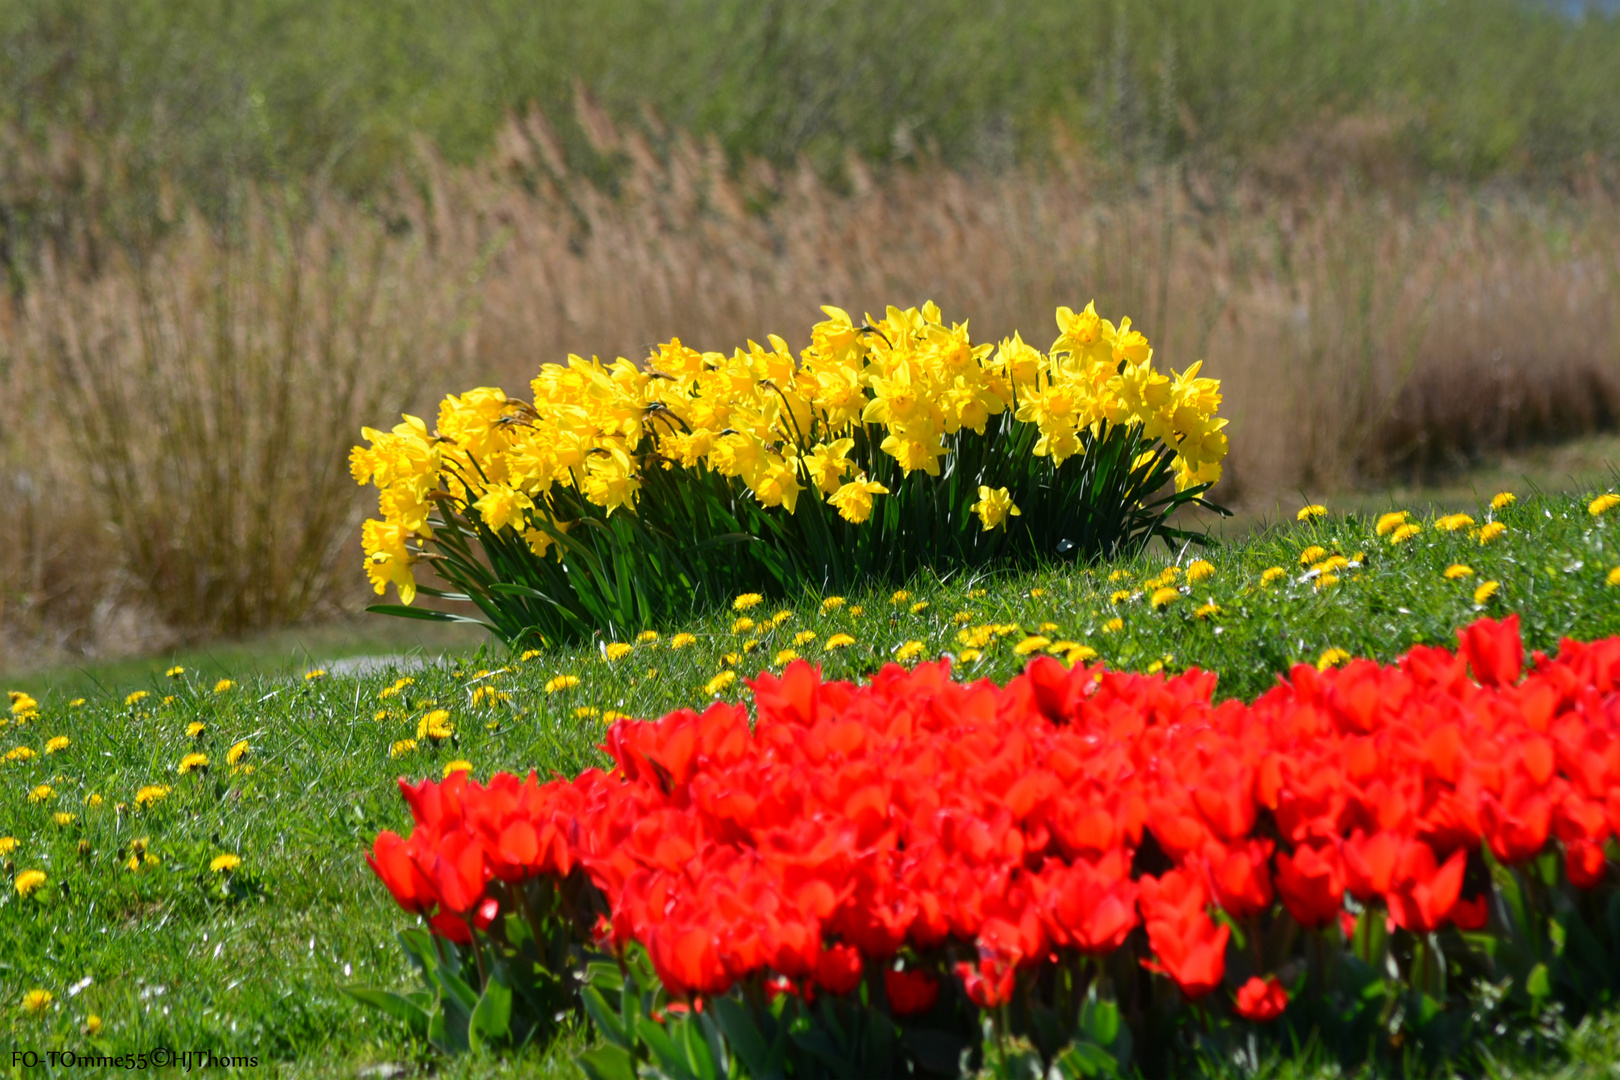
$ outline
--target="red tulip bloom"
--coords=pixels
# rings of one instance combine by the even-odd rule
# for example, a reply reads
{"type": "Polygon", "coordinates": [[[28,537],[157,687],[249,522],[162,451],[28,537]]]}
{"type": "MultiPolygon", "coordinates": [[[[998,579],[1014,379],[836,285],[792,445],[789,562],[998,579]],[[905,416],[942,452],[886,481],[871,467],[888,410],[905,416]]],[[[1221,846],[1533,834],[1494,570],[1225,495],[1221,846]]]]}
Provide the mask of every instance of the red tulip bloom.
{"type": "Polygon", "coordinates": [[[1519,631],[1519,618],[1516,613],[1499,622],[1483,617],[1470,626],[1458,630],[1460,651],[1466,658],[1477,682],[1485,687],[1508,687],[1518,682],[1522,670],[1523,652],[1519,631]]]}
{"type": "Polygon", "coordinates": [[[886,970],[884,977],[885,992],[894,1016],[905,1017],[926,1012],[934,1006],[939,994],[939,982],[931,976],[921,971],[898,971],[886,970]]]}
{"type": "Polygon", "coordinates": [[[1274,976],[1263,979],[1257,976],[1250,978],[1236,993],[1236,1011],[1243,1017],[1252,1021],[1265,1022],[1275,1019],[1284,1012],[1289,1001],[1288,993],[1274,976]]]}
{"type": "Polygon", "coordinates": [[[850,993],[859,985],[863,970],[863,960],[859,951],[845,944],[835,944],[823,951],[817,961],[814,978],[817,985],[831,994],[841,995],[850,993]]]}
{"type": "Polygon", "coordinates": [[[1319,846],[1302,845],[1291,855],[1279,852],[1276,857],[1276,886],[1285,907],[1300,925],[1314,929],[1324,927],[1341,911],[1344,888],[1343,861],[1336,846],[1319,846]]]}
{"type": "Polygon", "coordinates": [[[981,1008],[996,1008],[1010,1000],[1015,986],[1016,968],[994,957],[981,957],[977,965],[961,962],[955,965],[956,973],[963,983],[965,992],[971,1001],[981,1008]]]}
{"type": "Polygon", "coordinates": [[[438,896],[431,882],[408,853],[406,841],[393,832],[385,830],[379,834],[374,844],[373,854],[366,856],[367,862],[389,890],[397,902],[404,910],[418,914],[424,914],[438,903],[438,896]]]}

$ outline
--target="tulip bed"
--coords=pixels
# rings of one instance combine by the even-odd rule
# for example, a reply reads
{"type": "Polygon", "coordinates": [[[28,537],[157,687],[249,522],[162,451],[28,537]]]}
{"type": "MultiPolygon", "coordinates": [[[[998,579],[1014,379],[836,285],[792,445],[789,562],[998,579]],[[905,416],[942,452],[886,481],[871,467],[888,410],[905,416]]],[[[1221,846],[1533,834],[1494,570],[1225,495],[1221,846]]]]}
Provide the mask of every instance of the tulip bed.
{"type": "Polygon", "coordinates": [[[825,680],[803,660],[752,681],[754,716],[734,703],[612,725],[605,740],[613,766],[543,783],[534,775],[400,783],[416,826],[407,838],[383,831],[369,861],[403,908],[426,917],[433,936],[410,941],[433,993],[371,996],[445,1048],[537,1037],[571,1001],[590,1016],[604,1042],[580,1057],[589,1076],[952,1075],[960,1068],[996,1075],[1161,1075],[1181,1054],[1317,1042],[1343,1061],[1454,1057],[1502,1018],[1560,1008],[1582,1013],[1620,989],[1620,880],[1612,860],[1620,806],[1620,637],[1535,654],[1526,673],[1516,616],[1459,630],[1459,651],[1420,645],[1391,666],[1363,660],[1324,670],[1303,664],[1254,702],[1212,702],[1213,674],[1138,675],[1040,657],[1007,684],[955,681],[949,662],[886,667],[864,684],[825,680]]]}

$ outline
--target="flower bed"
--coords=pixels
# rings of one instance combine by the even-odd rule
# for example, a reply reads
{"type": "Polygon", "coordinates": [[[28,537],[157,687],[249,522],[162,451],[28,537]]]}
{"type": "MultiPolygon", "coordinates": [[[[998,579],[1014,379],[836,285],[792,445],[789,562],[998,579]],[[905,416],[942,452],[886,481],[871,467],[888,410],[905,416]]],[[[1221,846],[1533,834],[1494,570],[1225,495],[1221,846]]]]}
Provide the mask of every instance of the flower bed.
{"type": "MultiPolygon", "coordinates": [[[[1459,630],[1460,651],[1418,646],[1392,667],[1359,660],[1325,671],[1302,665],[1257,701],[1211,704],[1214,674],[1138,675],[1038,659],[1006,686],[955,683],[946,662],[883,669],[866,685],[824,681],[803,661],[753,682],[756,717],[729,703],[611,727],[605,743],[615,767],[549,782],[506,775],[400,785],[416,822],[411,836],[379,835],[371,863],[403,908],[428,918],[451,976],[465,945],[483,991],[515,982],[518,967],[586,970],[585,1005],[608,1041],[587,1068],[625,1076],[636,1059],[734,1058],[743,1072],[807,1073],[832,1055],[850,1069],[953,1071],[958,1059],[1005,1072],[1034,1055],[1075,1075],[1157,1060],[1176,1039],[1221,1039],[1278,1020],[1333,1043],[1415,1041],[1442,1050],[1461,1036],[1455,1006],[1473,983],[1498,985],[1501,1009],[1535,1013],[1556,999],[1578,1010],[1616,987],[1613,837],[1620,815],[1620,639],[1564,646],[1524,672],[1516,616],[1459,630]],[[660,1035],[674,1024],[715,1034],[703,1047],[660,1035]],[[584,967],[595,952],[623,963],[584,967]]],[[[468,983],[470,1019],[483,1000],[468,983]]]]}

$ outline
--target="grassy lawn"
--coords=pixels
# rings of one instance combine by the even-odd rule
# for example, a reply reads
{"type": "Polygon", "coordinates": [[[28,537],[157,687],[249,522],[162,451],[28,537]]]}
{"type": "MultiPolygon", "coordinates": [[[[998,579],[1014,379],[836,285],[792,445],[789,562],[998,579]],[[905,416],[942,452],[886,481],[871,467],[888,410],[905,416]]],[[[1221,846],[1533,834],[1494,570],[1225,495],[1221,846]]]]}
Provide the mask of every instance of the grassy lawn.
{"type": "MultiPolygon", "coordinates": [[[[252,1055],[290,1075],[348,1075],[377,1062],[456,1075],[570,1073],[568,1055],[585,1035],[574,1030],[516,1062],[436,1062],[408,1042],[403,1027],[364,1010],[341,993],[346,985],[405,986],[413,979],[392,935],[412,922],[392,904],[361,858],[377,831],[409,824],[394,778],[439,775],[451,760],[468,760],[480,779],[497,770],[571,773],[603,759],[595,749],[608,711],[651,717],[718,696],[747,699],[743,676],[801,654],[841,679],[867,674],[896,655],[956,658],[964,677],[1008,680],[1032,650],[1090,648],[1112,667],[1218,670],[1221,696],[1254,697],[1293,663],[1317,663],[1330,648],[1389,661],[1415,643],[1454,644],[1453,629],[1483,614],[1520,613],[1528,647],[1552,651],[1560,638],[1620,635],[1620,588],[1607,583],[1620,558],[1620,507],[1594,518],[1586,509],[1599,487],[1574,495],[1528,497],[1493,513],[1486,499],[1452,532],[1414,514],[1419,531],[1398,543],[1375,533],[1374,516],[1337,514],[1260,530],[1210,550],[1154,551],[1132,563],[915,582],[905,593],[796,598],[700,616],[681,626],[627,629],[631,653],[610,663],[598,643],[517,659],[494,646],[421,669],[305,678],[294,654],[281,666],[183,658],[184,673],[140,672],[146,694],[136,697],[124,675],[84,690],[58,678],[13,680],[9,688],[38,698],[38,718],[1,729],[0,834],[12,839],[0,912],[0,1050],[197,1048],[252,1055]],[[430,710],[447,709],[453,734],[436,744],[418,726],[430,710]],[[24,992],[49,989],[55,1002],[37,1017],[23,1014],[24,992]],[[43,870],[48,881],[24,899],[11,884],[25,870],[43,870]],[[241,858],[234,873],[209,869],[223,853],[241,858]],[[1495,520],[1506,529],[1482,543],[1480,528],[1495,520]],[[207,765],[178,771],[191,754],[206,755],[207,765]],[[81,1034],[92,1013],[101,1020],[98,1034],[81,1034]]],[[[1609,1014],[1563,1037],[1567,1061],[1526,1057],[1509,1032],[1498,1051],[1502,1075],[1602,1076],[1620,1054],[1620,1018],[1609,1014]]],[[[1333,1075],[1332,1064],[1305,1059],[1260,1065],[1266,1076],[1333,1075]]]]}

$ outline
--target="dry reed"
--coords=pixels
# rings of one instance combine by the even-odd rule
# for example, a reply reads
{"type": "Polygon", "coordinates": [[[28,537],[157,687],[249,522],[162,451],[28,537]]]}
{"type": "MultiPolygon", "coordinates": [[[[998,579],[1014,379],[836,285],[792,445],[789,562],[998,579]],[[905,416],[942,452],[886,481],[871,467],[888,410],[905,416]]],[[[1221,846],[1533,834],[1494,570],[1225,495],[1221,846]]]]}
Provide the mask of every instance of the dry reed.
{"type": "Polygon", "coordinates": [[[800,346],[821,302],[860,311],[932,298],[987,340],[1018,330],[1044,346],[1055,305],[1096,299],[1105,312],[1130,314],[1177,370],[1198,358],[1224,382],[1233,449],[1219,498],[1253,505],[1298,488],[1319,491],[1399,474],[1420,476],[1498,449],[1610,427],[1620,415],[1620,203],[1598,182],[1564,194],[1433,190],[1401,178],[1366,187],[1368,138],[1336,152],[1354,168],[1324,166],[1320,145],[1285,183],[1263,173],[1223,188],[1174,167],[1125,183],[1074,153],[1035,167],[978,175],[925,166],[875,176],[853,158],[836,186],[804,166],[784,173],[757,162],[732,169],[717,146],[648,123],[623,132],[582,98],[579,116],[605,166],[588,179],[567,165],[555,134],[537,113],[511,119],[478,167],[449,168],[428,151],[384,218],[321,201],[311,223],[289,229],[261,208],[228,244],[192,220],[143,260],[111,259],[92,276],[47,259],[9,331],[8,397],[0,446],[10,487],[36,485],[5,529],[10,631],[39,634],[41,607],[82,628],[111,594],[139,600],[165,625],[203,633],[301,618],[324,596],[352,607],[359,568],[337,561],[359,505],[343,470],[343,453],[362,422],[382,426],[406,401],[426,410],[439,395],[487,381],[522,395],[536,366],[576,353],[638,357],[674,335],[700,348],[726,349],[774,331],[800,346]],[[75,578],[69,566],[80,551],[109,570],[75,578]],[[475,322],[456,298],[477,268],[475,322]]]}

